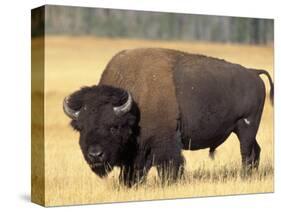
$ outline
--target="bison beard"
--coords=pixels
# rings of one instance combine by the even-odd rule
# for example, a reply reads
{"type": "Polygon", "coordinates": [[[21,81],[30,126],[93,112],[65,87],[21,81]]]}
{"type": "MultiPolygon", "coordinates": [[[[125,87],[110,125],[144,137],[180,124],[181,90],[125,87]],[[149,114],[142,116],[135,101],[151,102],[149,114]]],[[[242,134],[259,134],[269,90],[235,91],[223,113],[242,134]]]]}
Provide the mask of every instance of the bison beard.
{"type": "Polygon", "coordinates": [[[64,111],[71,119],[71,126],[80,133],[79,143],[84,157],[94,173],[101,177],[106,176],[115,166],[120,167],[120,181],[128,186],[144,181],[147,173],[152,166],[156,166],[159,176],[163,183],[174,182],[183,176],[184,168],[184,159],[181,153],[182,150],[195,150],[209,148],[212,157],[216,148],[225,141],[232,132],[236,134],[240,142],[242,164],[245,169],[258,167],[260,151],[256,138],[265,99],[265,86],[259,75],[264,73],[268,78],[271,86],[270,97],[273,101],[273,83],[269,74],[263,70],[247,69],[237,64],[230,63],[219,59],[172,50],[150,48],[152,49],[139,49],[123,51],[114,56],[105,69],[98,86],[84,87],[64,99],[63,106],[64,111]]]}

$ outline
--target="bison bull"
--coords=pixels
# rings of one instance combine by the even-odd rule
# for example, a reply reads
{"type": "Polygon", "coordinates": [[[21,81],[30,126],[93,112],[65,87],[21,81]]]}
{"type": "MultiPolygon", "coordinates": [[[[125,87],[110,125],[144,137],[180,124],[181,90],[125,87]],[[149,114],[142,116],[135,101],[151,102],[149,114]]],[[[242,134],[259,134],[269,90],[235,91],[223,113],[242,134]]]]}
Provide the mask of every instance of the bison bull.
{"type": "Polygon", "coordinates": [[[196,150],[209,148],[211,156],[216,148],[225,141],[232,132],[236,134],[240,142],[242,161],[244,167],[258,167],[260,150],[256,137],[260,122],[265,100],[265,86],[259,75],[264,74],[268,77],[271,86],[270,97],[273,101],[273,82],[268,72],[261,70],[249,69],[237,64],[229,63],[224,60],[167,49],[148,48],[122,51],[113,57],[106,67],[97,86],[84,87],[65,98],[63,105],[64,111],[71,119],[71,126],[80,133],[79,143],[85,159],[93,171],[100,177],[106,176],[115,166],[121,167],[120,180],[129,187],[145,178],[146,174],[152,166],[157,166],[159,177],[163,180],[168,179],[173,181],[181,177],[183,172],[184,159],[181,153],[182,150],[196,150]]]}

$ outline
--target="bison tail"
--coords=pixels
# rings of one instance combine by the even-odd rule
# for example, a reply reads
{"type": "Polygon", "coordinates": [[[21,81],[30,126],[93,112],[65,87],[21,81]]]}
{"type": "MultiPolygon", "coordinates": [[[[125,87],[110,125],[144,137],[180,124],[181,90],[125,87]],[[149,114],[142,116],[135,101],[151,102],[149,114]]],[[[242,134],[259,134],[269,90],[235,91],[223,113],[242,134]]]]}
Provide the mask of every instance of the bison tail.
{"type": "Polygon", "coordinates": [[[267,76],[270,84],[270,100],[273,106],[274,102],[274,84],[270,75],[267,71],[263,70],[254,69],[250,69],[259,75],[264,74],[267,76]]]}

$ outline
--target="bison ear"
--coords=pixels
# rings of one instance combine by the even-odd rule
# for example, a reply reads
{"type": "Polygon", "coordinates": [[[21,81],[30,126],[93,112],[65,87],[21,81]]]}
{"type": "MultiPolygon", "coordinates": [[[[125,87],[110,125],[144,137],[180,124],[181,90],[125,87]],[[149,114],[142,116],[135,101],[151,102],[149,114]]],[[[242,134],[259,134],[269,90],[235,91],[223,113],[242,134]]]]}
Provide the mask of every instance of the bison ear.
{"type": "Polygon", "coordinates": [[[70,124],[74,130],[79,131],[83,130],[82,129],[81,125],[75,120],[72,120],[70,123],[70,124]]]}

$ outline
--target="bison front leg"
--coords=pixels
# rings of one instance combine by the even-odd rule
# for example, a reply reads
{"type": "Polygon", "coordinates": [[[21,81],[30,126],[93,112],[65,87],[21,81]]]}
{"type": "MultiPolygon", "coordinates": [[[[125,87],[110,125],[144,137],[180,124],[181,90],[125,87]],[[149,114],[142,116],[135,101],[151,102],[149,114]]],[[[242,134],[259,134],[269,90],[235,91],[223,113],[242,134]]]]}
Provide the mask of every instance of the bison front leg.
{"type": "Polygon", "coordinates": [[[183,156],[180,155],[179,157],[163,161],[158,165],[157,166],[158,175],[161,181],[162,185],[170,184],[176,182],[177,180],[182,178],[184,173],[184,160],[183,156]]]}
{"type": "Polygon", "coordinates": [[[122,166],[120,172],[119,179],[120,183],[126,186],[131,187],[133,184],[132,180],[133,176],[133,171],[133,167],[131,166],[125,165],[127,166],[122,166]]]}
{"type": "Polygon", "coordinates": [[[119,179],[120,183],[128,187],[132,187],[133,186],[141,183],[145,181],[146,177],[150,167],[136,168],[135,166],[131,165],[126,165],[122,167],[120,172],[119,179]]]}
{"type": "Polygon", "coordinates": [[[140,148],[135,158],[132,159],[129,163],[122,166],[119,178],[120,182],[124,184],[126,186],[131,187],[135,185],[135,184],[139,184],[145,181],[146,179],[147,174],[150,169],[152,165],[151,149],[147,148],[141,147],[143,148],[140,148]]]}

